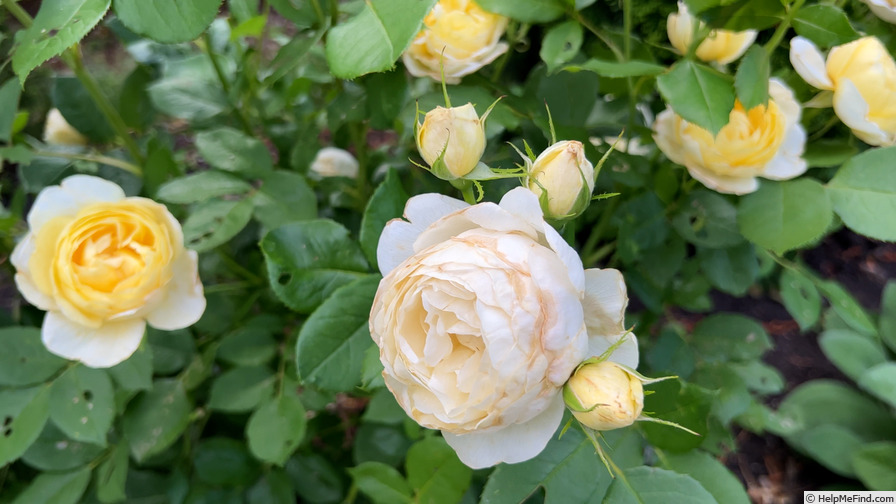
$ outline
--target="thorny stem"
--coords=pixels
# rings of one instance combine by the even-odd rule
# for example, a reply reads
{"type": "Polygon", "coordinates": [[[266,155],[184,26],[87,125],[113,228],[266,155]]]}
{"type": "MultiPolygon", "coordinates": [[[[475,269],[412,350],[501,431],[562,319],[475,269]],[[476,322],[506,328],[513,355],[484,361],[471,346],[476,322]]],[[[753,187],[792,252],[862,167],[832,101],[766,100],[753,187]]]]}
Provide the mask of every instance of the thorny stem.
{"type": "Polygon", "coordinates": [[[33,20],[27,12],[22,7],[18,5],[16,0],[2,0],[3,4],[6,8],[25,28],[29,28],[33,24],[33,20]]]}

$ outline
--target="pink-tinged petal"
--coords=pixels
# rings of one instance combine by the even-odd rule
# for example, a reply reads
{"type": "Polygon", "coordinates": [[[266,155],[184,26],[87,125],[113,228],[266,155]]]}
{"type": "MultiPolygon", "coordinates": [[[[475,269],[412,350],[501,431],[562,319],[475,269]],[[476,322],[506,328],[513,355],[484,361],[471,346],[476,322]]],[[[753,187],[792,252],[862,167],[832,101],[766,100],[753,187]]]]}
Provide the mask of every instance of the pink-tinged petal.
{"type": "Polygon", "coordinates": [[[197,252],[187,249],[174,263],[172,280],[168,287],[165,298],[161,300],[154,310],[147,315],[147,320],[152,327],[164,330],[174,330],[189,327],[198,321],[206,309],[206,300],[203,293],[203,287],[198,275],[197,252]]]}
{"type": "Polygon", "coordinates": [[[689,174],[707,187],[721,193],[741,195],[753,192],[758,189],[758,182],[755,177],[748,177],[738,178],[721,176],[709,171],[696,166],[687,166],[689,174]]]}
{"type": "Polygon", "coordinates": [[[871,145],[878,146],[892,145],[896,139],[882,129],[875,123],[867,119],[870,111],[869,106],[859,91],[849,79],[843,78],[834,93],[833,103],[835,112],[842,122],[848,126],[858,138],[871,145]]]}
{"type": "Polygon", "coordinates": [[[834,85],[827,73],[824,56],[812,42],[805,38],[798,36],[790,40],[790,60],[794,68],[801,77],[809,84],[817,88],[822,89],[830,90],[834,89],[834,85]]]}
{"type": "Polygon", "coordinates": [[[583,302],[584,316],[589,338],[597,336],[608,337],[624,332],[624,321],[625,311],[628,301],[626,288],[622,274],[617,269],[592,269],[585,270],[585,296],[583,302]]]}
{"type": "Polygon", "coordinates": [[[443,431],[443,435],[448,444],[453,448],[462,462],[469,467],[476,469],[489,467],[502,463],[514,464],[532,459],[542,452],[556,431],[563,417],[564,405],[559,392],[544,411],[529,421],[521,424],[515,424],[493,430],[458,435],[443,431]]]}
{"type": "MultiPolygon", "coordinates": [[[[639,350],[636,336],[632,333],[624,334],[625,339],[623,343],[618,346],[613,353],[609,356],[609,360],[629,367],[635,370],[639,363],[639,350]]],[[[614,344],[624,335],[620,334],[609,337],[593,337],[589,339],[589,355],[593,357],[597,357],[601,355],[614,344]]]]}
{"type": "Polygon", "coordinates": [[[48,221],[61,216],[73,217],[80,208],[93,203],[118,201],[124,199],[126,195],[120,186],[101,178],[87,175],[73,175],[63,180],[59,186],[51,186],[44,189],[39,193],[28,215],[27,219],[30,229],[38,230],[48,221]]]}
{"type": "Polygon", "coordinates": [[[377,261],[381,272],[384,276],[414,253],[414,243],[423,231],[432,224],[443,217],[454,212],[470,206],[465,202],[439,194],[429,193],[410,198],[405,206],[404,219],[394,219],[386,225],[380,237],[377,250],[377,261]]]}
{"type": "Polygon", "coordinates": [[[139,318],[113,323],[107,323],[98,328],[89,328],[74,323],[57,312],[47,312],[42,328],[42,341],[50,352],[68,359],[77,360],[90,367],[99,368],[111,367],[125,360],[133,354],[139,346],[145,331],[145,322],[139,318]]]}

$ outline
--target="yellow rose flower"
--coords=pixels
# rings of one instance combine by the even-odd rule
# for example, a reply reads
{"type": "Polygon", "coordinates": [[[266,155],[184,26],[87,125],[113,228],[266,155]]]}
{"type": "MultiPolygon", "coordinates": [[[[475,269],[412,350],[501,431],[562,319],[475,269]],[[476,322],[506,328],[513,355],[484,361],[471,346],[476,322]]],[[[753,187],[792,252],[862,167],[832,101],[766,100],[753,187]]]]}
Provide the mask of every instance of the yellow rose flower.
{"type": "MultiPolygon", "coordinates": [[[[757,34],[757,30],[748,30],[740,32],[718,29],[711,31],[696,49],[696,56],[703,61],[727,64],[739,58],[755,40],[757,34]]],[[[678,5],[678,13],[671,13],[667,20],[667,32],[670,42],[681,54],[686,54],[693,41],[695,29],[702,29],[704,24],[690,14],[685,3],[679,0],[678,5]]]]}
{"type": "Polygon", "coordinates": [[[46,118],[43,136],[44,142],[53,145],[82,146],[87,145],[88,139],[68,123],[58,109],[54,108],[49,111],[46,118]]]}
{"type": "Polygon", "coordinates": [[[536,196],[521,186],[506,193],[500,202],[471,205],[436,193],[415,196],[407,202],[404,217],[387,223],[379,242],[376,256],[383,276],[370,312],[369,331],[379,348],[385,383],[407,414],[424,427],[438,429],[463,462],[473,468],[526,461],[541,452],[555,433],[563,417],[562,386],[586,355],[599,355],[619,342],[611,358],[632,368],[638,365],[637,339],[622,327],[627,298],[622,275],[614,269],[584,269],[578,255],[543,218],[536,196]]]}
{"type": "Polygon", "coordinates": [[[876,16],[885,21],[891,23],[896,23],[896,1],[892,0],[862,0],[876,16]]]}
{"type": "Polygon", "coordinates": [[[478,164],[486,146],[486,140],[483,122],[479,117],[471,103],[458,107],[447,108],[437,107],[426,114],[423,123],[417,125],[416,138],[418,150],[425,161],[433,168],[436,175],[444,179],[461,178],[473,171],[478,164]],[[441,166],[436,165],[441,155],[441,166]]]}
{"type": "Polygon", "coordinates": [[[585,364],[576,370],[564,387],[564,399],[571,408],[576,419],[589,428],[600,431],[611,430],[632,425],[641,415],[645,403],[642,380],[614,362],[607,360],[601,362],[585,364]]]}
{"type": "Polygon", "coordinates": [[[755,191],[758,187],[757,177],[779,180],[789,179],[806,172],[807,164],[801,157],[805,148],[806,134],[800,123],[801,108],[790,89],[776,78],[769,81],[769,100],[767,106],[758,106],[746,111],[738,101],[729,116],[729,121],[715,137],[708,131],[683,119],[668,108],[657,116],[653,127],[656,144],[670,160],[686,167],[691,175],[708,187],[721,193],[744,194],[755,191]]]}
{"type": "Polygon", "coordinates": [[[561,141],[552,145],[540,154],[528,168],[527,187],[541,200],[546,190],[546,201],[541,201],[543,210],[548,218],[561,219],[578,215],[588,206],[594,186],[594,167],[586,158],[583,143],[576,141],[561,141]]]}
{"type": "Polygon", "coordinates": [[[203,313],[206,304],[197,270],[197,253],[184,248],[180,225],[163,205],[145,198],[127,197],[119,186],[98,177],[76,175],[67,178],[58,186],[48,187],[41,191],[27,217],[29,231],[13,251],[11,261],[16,269],[15,280],[20,292],[30,303],[47,312],[42,328],[42,339],[48,350],[63,357],[81,361],[90,367],[110,367],[126,359],[140,346],[146,323],[163,330],[181,329],[195,323],[203,313]]]}
{"type": "Polygon", "coordinates": [[[833,91],[833,105],[835,113],[853,132],[858,138],[871,145],[878,146],[896,145],[896,64],[884,45],[877,38],[869,36],[832,48],[826,59],[812,42],[802,37],[795,37],[790,44],[790,59],[794,68],[805,81],[816,88],[833,91]]]}
{"type": "Polygon", "coordinates": [[[444,69],[445,82],[452,84],[460,83],[461,77],[472,73],[493,61],[508,49],[508,44],[499,41],[508,23],[507,18],[482,10],[473,0],[440,0],[424,20],[424,27],[401,57],[410,74],[420,77],[427,76],[437,81],[441,80],[440,64],[444,69]]]}

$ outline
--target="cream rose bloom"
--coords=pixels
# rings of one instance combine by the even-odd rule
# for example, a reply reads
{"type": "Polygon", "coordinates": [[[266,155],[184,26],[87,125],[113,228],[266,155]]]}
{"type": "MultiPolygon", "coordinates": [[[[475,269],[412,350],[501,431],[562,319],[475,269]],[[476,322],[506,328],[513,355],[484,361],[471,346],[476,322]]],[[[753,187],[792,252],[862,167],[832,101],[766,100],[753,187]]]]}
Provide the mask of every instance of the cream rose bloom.
{"type": "Polygon", "coordinates": [[[896,23],[896,1],[892,0],[862,0],[876,16],[885,21],[891,23],[896,23]]]}
{"type": "Polygon", "coordinates": [[[14,250],[10,260],[16,269],[15,280],[20,292],[30,303],[47,312],[42,328],[42,339],[48,350],[63,357],[81,361],[90,367],[109,367],[127,359],[139,346],[147,323],[161,330],[181,329],[195,323],[203,313],[206,303],[197,272],[197,253],[184,248],[181,227],[164,206],[146,198],[126,197],[120,186],[97,177],[76,175],[67,178],[58,186],[48,187],[41,191],[27,217],[29,231],[14,250]]]}
{"type": "Polygon", "coordinates": [[[88,139],[68,123],[59,110],[53,107],[48,113],[46,117],[43,135],[44,142],[53,145],[80,146],[87,145],[88,139]]]}
{"type": "MultiPolygon", "coordinates": [[[[757,35],[757,30],[748,30],[739,32],[717,29],[711,31],[696,49],[696,56],[703,61],[725,64],[734,61],[744,54],[749,47],[754,42],[757,35]]],[[[678,12],[669,15],[667,21],[667,33],[672,46],[682,54],[686,54],[692,43],[695,31],[704,27],[703,23],[691,15],[685,3],[679,0],[678,5],[678,12]]]]}
{"type": "Polygon", "coordinates": [[[356,178],[359,171],[359,164],[356,158],[349,152],[339,148],[333,147],[326,147],[318,151],[310,166],[310,172],[320,177],[339,177],[356,178]]]}
{"type": "Polygon", "coordinates": [[[472,73],[490,63],[507,50],[509,45],[500,41],[508,22],[507,18],[483,10],[473,0],[440,0],[424,20],[424,27],[401,57],[411,75],[422,77],[427,76],[438,81],[442,80],[440,66],[444,68],[445,82],[452,84],[460,83],[461,77],[472,73]]]}
{"type": "Polygon", "coordinates": [[[853,132],[859,138],[870,145],[879,146],[896,145],[896,64],[884,45],[876,37],[865,37],[831,49],[826,59],[812,42],[802,37],[794,37],[790,44],[790,59],[794,68],[805,81],[816,88],[833,91],[833,106],[836,114],[853,132]]]}
{"type": "Polygon", "coordinates": [[[655,140],[658,146],[671,161],[685,166],[693,177],[708,187],[721,193],[744,194],[755,191],[758,187],[757,177],[779,180],[794,178],[807,170],[807,164],[801,157],[805,148],[806,134],[800,123],[801,108],[790,89],[777,79],[770,79],[768,105],[745,110],[738,101],[729,116],[729,121],[715,137],[708,131],[683,119],[668,108],[657,116],[653,127],[655,140]]]}
{"type": "Polygon", "coordinates": [[[621,274],[615,270],[584,269],[578,255],[544,219],[536,196],[522,186],[507,193],[499,204],[485,203],[470,206],[459,200],[436,194],[425,194],[409,199],[403,220],[396,219],[386,225],[376,253],[383,276],[370,313],[369,331],[379,348],[385,382],[407,414],[423,426],[440,430],[464,463],[473,468],[530,460],[543,450],[561,422],[564,408],[561,389],[572,372],[587,356],[599,355],[621,338],[626,338],[611,358],[630,367],[638,366],[637,340],[622,327],[627,295],[621,274]]]}

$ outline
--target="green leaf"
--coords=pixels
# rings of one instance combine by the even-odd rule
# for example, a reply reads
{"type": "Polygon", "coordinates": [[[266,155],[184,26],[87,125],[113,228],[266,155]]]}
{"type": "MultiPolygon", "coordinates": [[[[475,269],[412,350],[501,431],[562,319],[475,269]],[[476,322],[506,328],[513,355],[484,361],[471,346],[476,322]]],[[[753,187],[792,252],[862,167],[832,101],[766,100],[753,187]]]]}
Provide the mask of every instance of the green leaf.
{"type": "Polygon", "coordinates": [[[282,321],[276,316],[269,314],[263,314],[254,318],[243,327],[237,329],[223,337],[217,352],[217,358],[232,365],[241,366],[253,366],[266,364],[277,354],[278,344],[273,336],[274,332],[282,326],[282,321]]]}
{"type": "Polygon", "coordinates": [[[198,252],[208,251],[226,243],[246,227],[252,217],[253,205],[251,199],[247,198],[239,201],[216,199],[209,200],[198,205],[183,224],[184,239],[187,247],[198,252]]]}
{"type": "Polygon", "coordinates": [[[822,185],[813,179],[803,178],[780,182],[763,180],[758,190],[743,197],[738,208],[738,226],[744,237],[756,244],[780,254],[789,250],[803,246],[822,236],[828,229],[833,218],[831,203],[822,185]]]}
{"type": "Polygon", "coordinates": [[[222,0],[114,0],[114,12],[130,30],[163,43],[188,42],[200,36],[217,16],[222,0]]]}
{"type": "Polygon", "coordinates": [[[143,393],[130,403],[123,417],[123,430],[125,438],[129,441],[131,453],[136,461],[140,462],[153,455],[159,453],[176,441],[187,427],[192,407],[181,382],[176,380],[156,380],[152,390],[143,393]]]}
{"type": "Polygon", "coordinates": [[[746,361],[760,358],[764,352],[772,348],[772,344],[768,335],[761,325],[754,319],[738,314],[720,313],[711,315],[700,321],[694,329],[692,347],[699,358],[706,362],[746,361]]]}
{"type": "Polygon", "coordinates": [[[161,79],[155,82],[146,89],[155,108],[161,112],[170,116],[191,121],[200,121],[207,120],[227,110],[229,106],[227,98],[218,86],[214,85],[208,78],[200,78],[189,75],[179,75],[161,79]]]}
{"type": "Polygon", "coordinates": [[[840,168],[835,176],[827,185],[828,193],[833,204],[834,211],[842,218],[847,227],[858,233],[880,240],[889,241],[896,241],[896,220],[880,218],[882,215],[896,215],[896,171],[892,170],[892,160],[896,152],[896,147],[870,149],[854,157],[840,168]]]}
{"type": "Polygon", "coordinates": [[[153,373],[161,375],[168,375],[179,371],[190,362],[196,350],[191,333],[187,330],[162,331],[148,326],[147,331],[147,340],[153,355],[153,373]]]}
{"type": "Polygon", "coordinates": [[[703,486],[690,476],[659,468],[642,466],[624,470],[625,479],[617,478],[611,486],[603,502],[609,504],[716,504],[716,500],[703,486]]]}
{"type": "Polygon", "coordinates": [[[891,351],[896,352],[896,280],[889,280],[883,290],[881,304],[881,311],[879,323],[881,337],[884,343],[889,347],[891,351]]]}
{"type": "Polygon", "coordinates": [[[123,362],[108,369],[108,373],[119,387],[124,390],[132,391],[143,390],[148,390],[152,388],[153,361],[153,356],[151,346],[144,342],[138,348],[128,359],[123,362]]]}
{"type": "Polygon", "coordinates": [[[707,422],[712,404],[716,399],[715,395],[702,387],[675,380],[668,380],[651,385],[651,389],[656,392],[645,397],[645,410],[651,416],[676,423],[700,434],[696,436],[672,427],[655,423],[643,422],[640,426],[650,443],[660,449],[678,452],[688,451],[700,445],[709,428],[707,422]]]}
{"type": "Polygon", "coordinates": [[[582,26],[576,21],[570,20],[553,26],[545,33],[539,53],[542,60],[547,64],[548,72],[553,72],[556,68],[572,59],[578,52],[581,47],[584,36],[582,26]]]}
{"type": "Polygon", "coordinates": [[[193,174],[170,181],[160,186],[156,194],[157,198],[167,202],[183,204],[194,203],[225,195],[243,194],[252,190],[252,186],[243,180],[227,173],[214,170],[209,170],[193,174]]]}
{"type": "Polygon", "coordinates": [[[152,124],[156,115],[147,88],[157,77],[156,73],[153,68],[145,65],[138,65],[127,77],[123,83],[118,101],[118,108],[124,122],[129,126],[143,131],[152,124]]]}
{"type": "Polygon", "coordinates": [[[846,14],[839,8],[833,5],[818,4],[804,7],[798,10],[792,21],[793,27],[797,34],[809,39],[821,48],[826,48],[847,43],[859,38],[860,34],[852,27],[846,14]]]}
{"type": "Polygon", "coordinates": [[[193,462],[193,467],[199,479],[209,484],[217,486],[241,486],[249,484],[257,478],[260,468],[258,464],[249,453],[244,442],[228,438],[204,438],[198,447],[193,462]]]}
{"type": "Polygon", "coordinates": [[[403,459],[404,460],[412,443],[405,431],[400,425],[386,425],[375,423],[364,423],[357,429],[352,452],[354,462],[358,464],[370,461],[380,462],[397,468],[403,459]]]}
{"type": "Polygon", "coordinates": [[[359,14],[347,21],[331,28],[327,36],[326,57],[333,75],[340,78],[352,79],[361,75],[390,69],[420,30],[423,19],[433,7],[435,0],[416,1],[411,3],[401,0],[368,0],[359,14]]]}
{"type": "Polygon", "coordinates": [[[127,497],[125,489],[129,465],[129,450],[126,442],[122,442],[114,447],[112,454],[99,465],[95,474],[95,481],[97,498],[102,502],[109,504],[124,501],[127,497]]]}
{"type": "Polygon", "coordinates": [[[17,45],[12,58],[13,71],[19,76],[19,82],[23,85],[29,73],[45,61],[59,54],[82,39],[105,15],[112,0],[43,0],[31,26],[17,34],[17,45]]]}
{"type": "Polygon", "coordinates": [[[713,286],[724,292],[737,296],[744,295],[757,278],[759,273],[759,264],[752,245],[748,243],[743,243],[739,245],[724,249],[699,249],[698,256],[702,270],[713,286]]]}
{"type": "Polygon", "coordinates": [[[91,368],[81,365],[76,365],[68,370],[53,382],[50,407],[50,418],[63,432],[74,440],[94,443],[102,446],[106,446],[106,437],[115,416],[115,408],[112,383],[108,375],[104,370],[91,368]]]}
{"type": "Polygon", "coordinates": [[[5,465],[19,458],[39,436],[49,416],[49,408],[50,386],[39,386],[26,389],[20,389],[0,390],[0,465],[5,465]]]}
{"type": "Polygon", "coordinates": [[[282,467],[304,439],[307,421],[305,409],[297,394],[295,385],[286,383],[283,387],[283,393],[264,402],[251,416],[246,427],[246,435],[250,451],[256,458],[282,467]]]}
{"type": "Polygon", "coordinates": [[[709,131],[714,135],[718,133],[722,127],[728,123],[730,111],[734,108],[735,92],[730,77],[723,74],[705,65],[696,63],[690,60],[681,60],[668,72],[657,77],[657,85],[661,94],[669,106],[682,118],[709,131]]]}
{"type": "Polygon", "coordinates": [[[0,355],[0,385],[5,385],[17,387],[43,382],[49,378],[65,365],[67,361],[47,351],[41,340],[41,333],[39,329],[30,327],[9,327],[0,329],[0,348],[4,348],[0,355]]]}
{"type": "Polygon", "coordinates": [[[17,114],[22,87],[16,80],[11,78],[4,83],[0,88],[0,141],[9,143],[12,137],[14,124],[17,114]]]}
{"type": "Polygon", "coordinates": [[[98,457],[104,451],[102,447],[97,445],[73,440],[68,437],[51,422],[47,422],[39,436],[22,456],[21,460],[30,466],[43,471],[65,471],[77,469],[87,464],[98,457]]]}
{"type": "Polygon", "coordinates": [[[729,363],[725,365],[737,374],[749,389],[760,394],[777,394],[782,392],[785,387],[785,382],[783,377],[778,369],[772,366],[766,364],[758,360],[753,360],[743,363],[729,363]]]}
{"type": "Polygon", "coordinates": [[[752,29],[761,30],[779,24],[786,13],[781,0],[743,0],[715,2],[714,8],[707,9],[706,2],[692,0],[691,3],[700,3],[705,4],[700,7],[702,19],[708,22],[711,27],[737,31],[752,29]]]}
{"type": "Polygon", "coordinates": [[[698,189],[691,192],[681,206],[681,210],[672,217],[672,225],[679,235],[687,241],[701,247],[712,248],[727,248],[743,243],[744,239],[738,231],[736,225],[737,211],[731,203],[718,193],[702,189],[698,189]]]}
{"type": "Polygon", "coordinates": [[[311,221],[290,223],[269,232],[262,238],[260,245],[266,260],[270,284],[275,293],[287,306],[301,313],[310,313],[339,287],[366,275],[368,267],[360,248],[350,237],[347,229],[332,220],[315,220],[311,221]]]}
{"type": "Polygon", "coordinates": [[[738,99],[745,109],[749,110],[759,105],[768,105],[768,94],[770,70],[770,66],[767,53],[761,45],[753,45],[744,55],[738,67],[735,77],[735,88],[738,99]]]}
{"type": "Polygon", "coordinates": [[[837,167],[848,161],[857,154],[858,149],[849,138],[836,138],[832,139],[823,139],[817,140],[806,146],[806,150],[803,156],[809,167],[837,167]]]}
{"type": "Polygon", "coordinates": [[[387,465],[377,462],[365,462],[355,467],[347,470],[360,491],[372,500],[374,504],[408,504],[412,502],[411,495],[411,488],[398,471],[387,465]]]}
{"type": "Polygon", "coordinates": [[[74,504],[79,501],[90,480],[91,468],[87,467],[77,471],[62,473],[43,473],[38,475],[25,490],[16,497],[12,504],[32,504],[36,503],[47,504],[74,504]]]}
{"type": "Polygon", "coordinates": [[[280,14],[285,18],[293,22],[297,27],[302,28],[310,27],[319,20],[313,9],[313,3],[300,0],[270,0],[270,5],[280,14]]]}
{"type": "Polygon", "coordinates": [[[212,166],[221,170],[252,176],[259,176],[271,171],[273,167],[271,155],[264,143],[257,139],[250,137],[239,131],[228,127],[222,127],[213,130],[200,132],[196,137],[196,147],[202,157],[212,166]]]}
{"type": "Polygon", "coordinates": [[[804,331],[812,327],[818,322],[821,311],[821,297],[811,278],[805,276],[792,269],[786,268],[782,271],[779,281],[780,293],[784,306],[804,331]]]}
{"type": "Polygon", "coordinates": [[[360,237],[360,245],[369,263],[375,268],[377,267],[376,253],[380,236],[385,225],[389,220],[401,217],[406,203],[409,197],[401,183],[398,173],[395,169],[390,169],[385,179],[377,188],[367,204],[361,224],[360,237]]]}
{"type": "Polygon", "coordinates": [[[360,383],[362,365],[366,349],[373,344],[368,327],[368,319],[374,296],[380,280],[380,276],[367,276],[337,289],[306,321],[299,332],[296,350],[298,373],[303,380],[325,390],[350,391],[360,383]]]}
{"type": "Polygon", "coordinates": [[[800,448],[817,461],[832,471],[841,475],[849,477],[855,477],[855,473],[851,463],[852,455],[863,443],[862,439],[853,431],[834,424],[824,424],[806,430],[796,435],[800,448]]]}
{"type": "Polygon", "coordinates": [[[315,193],[308,185],[304,177],[298,173],[276,170],[261,176],[262,184],[261,188],[253,195],[254,213],[256,219],[270,230],[291,222],[313,219],[317,217],[317,199],[315,193]]]}
{"type": "Polygon", "coordinates": [[[876,335],[877,333],[875,324],[863,307],[859,304],[851,294],[838,283],[832,280],[816,280],[816,286],[819,290],[828,300],[835,311],[850,327],[863,334],[876,335]]]}
{"type": "Polygon", "coordinates": [[[272,371],[266,367],[260,366],[239,367],[226,371],[215,379],[211,386],[208,405],[210,409],[234,413],[253,411],[257,406],[271,396],[276,377],[272,371]]]}
{"type": "Polygon", "coordinates": [[[396,128],[396,123],[401,121],[400,117],[409,97],[409,88],[408,75],[403,68],[397,68],[389,72],[371,74],[364,79],[363,83],[367,95],[366,104],[371,129],[387,130],[396,128]]]}
{"type": "Polygon", "coordinates": [[[478,0],[477,2],[484,10],[505,16],[524,23],[546,23],[560,17],[565,13],[565,9],[563,1],[559,0],[478,0]]]}
{"type": "Polygon", "coordinates": [[[74,77],[58,76],[54,78],[51,94],[54,106],[59,110],[69,124],[79,132],[95,142],[104,143],[109,141],[116,135],[114,130],[100,110],[81,81],[74,77]]]}
{"type": "Polygon", "coordinates": [[[415,443],[407,452],[406,469],[408,483],[414,489],[416,502],[425,503],[451,503],[460,502],[470,484],[472,476],[472,470],[463,464],[458,458],[454,451],[441,437],[431,437],[415,443]]]}
{"type": "Polygon", "coordinates": [[[886,362],[873,366],[862,374],[858,381],[858,385],[863,389],[890,405],[891,408],[896,408],[896,362],[886,362]]]}
{"type": "Polygon", "coordinates": [[[324,504],[336,504],[343,500],[344,492],[342,478],[342,472],[335,469],[327,459],[318,454],[311,453],[309,454],[298,454],[290,459],[286,465],[285,469],[294,487],[302,499],[308,502],[324,504]]]}
{"type": "MultiPolygon", "coordinates": [[[[591,502],[600,502],[613,480],[601,462],[592,443],[578,429],[572,428],[558,439],[553,438],[539,455],[528,461],[513,465],[501,464],[492,472],[482,492],[480,504],[516,504],[524,502],[543,487],[545,494],[544,503],[553,504],[591,502]]],[[[634,429],[622,429],[614,431],[602,433],[604,449],[618,466],[623,469],[643,463],[640,436],[634,429]]]]}
{"type": "Polygon", "coordinates": [[[854,451],[852,455],[852,463],[858,478],[869,490],[880,491],[896,488],[896,442],[885,441],[866,444],[854,451]]]}
{"type": "Polygon", "coordinates": [[[565,66],[563,69],[567,71],[578,71],[585,70],[593,72],[603,77],[616,78],[648,76],[655,76],[661,74],[666,71],[666,67],[651,62],[636,60],[631,60],[624,62],[611,61],[596,59],[590,59],[584,63],[565,66]]]}
{"type": "Polygon", "coordinates": [[[857,383],[860,377],[870,368],[886,361],[886,354],[878,342],[866,336],[851,331],[840,329],[833,329],[823,332],[819,339],[819,344],[826,357],[839,369],[857,383]]]}

